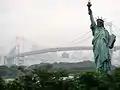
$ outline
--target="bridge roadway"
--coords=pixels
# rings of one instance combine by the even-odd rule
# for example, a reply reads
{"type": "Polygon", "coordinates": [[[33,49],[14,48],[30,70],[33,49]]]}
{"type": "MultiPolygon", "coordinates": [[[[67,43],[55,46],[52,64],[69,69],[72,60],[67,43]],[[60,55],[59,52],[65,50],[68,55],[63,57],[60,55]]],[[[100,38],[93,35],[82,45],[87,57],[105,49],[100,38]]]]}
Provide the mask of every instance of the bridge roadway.
{"type": "MultiPolygon", "coordinates": [[[[90,46],[78,46],[76,47],[65,47],[51,48],[43,49],[34,51],[24,52],[26,53],[21,53],[17,55],[8,57],[6,58],[8,59],[16,57],[22,57],[31,55],[40,54],[51,52],[64,51],[70,51],[74,50],[72,51],[79,50],[92,50],[92,47],[90,46]]],[[[114,49],[114,51],[119,50],[120,50],[120,46],[115,46],[114,49]]]]}

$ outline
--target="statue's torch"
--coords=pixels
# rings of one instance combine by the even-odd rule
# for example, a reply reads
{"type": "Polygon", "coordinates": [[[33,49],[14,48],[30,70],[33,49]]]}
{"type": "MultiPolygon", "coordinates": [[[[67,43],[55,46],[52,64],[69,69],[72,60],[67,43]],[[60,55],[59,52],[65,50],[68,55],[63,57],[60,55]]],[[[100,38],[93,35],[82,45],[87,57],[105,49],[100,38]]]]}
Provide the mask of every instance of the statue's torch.
{"type": "Polygon", "coordinates": [[[87,5],[88,7],[88,14],[90,15],[92,11],[91,11],[90,7],[92,6],[91,1],[89,0],[87,5]]]}
{"type": "Polygon", "coordinates": [[[90,0],[88,0],[88,2],[87,6],[90,8],[92,5],[90,0]]]}

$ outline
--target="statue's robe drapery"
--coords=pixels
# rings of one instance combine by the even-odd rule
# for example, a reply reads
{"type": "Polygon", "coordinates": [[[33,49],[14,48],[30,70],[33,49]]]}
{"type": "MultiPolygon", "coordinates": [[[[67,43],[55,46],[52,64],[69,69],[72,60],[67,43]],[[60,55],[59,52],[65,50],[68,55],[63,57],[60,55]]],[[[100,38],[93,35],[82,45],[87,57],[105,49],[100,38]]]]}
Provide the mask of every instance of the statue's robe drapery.
{"type": "Polygon", "coordinates": [[[95,62],[97,70],[101,72],[102,71],[107,72],[111,70],[111,63],[109,49],[109,42],[110,36],[108,31],[103,27],[98,27],[96,24],[92,23],[91,26],[92,32],[94,37],[92,41],[93,46],[93,50],[95,62]]]}

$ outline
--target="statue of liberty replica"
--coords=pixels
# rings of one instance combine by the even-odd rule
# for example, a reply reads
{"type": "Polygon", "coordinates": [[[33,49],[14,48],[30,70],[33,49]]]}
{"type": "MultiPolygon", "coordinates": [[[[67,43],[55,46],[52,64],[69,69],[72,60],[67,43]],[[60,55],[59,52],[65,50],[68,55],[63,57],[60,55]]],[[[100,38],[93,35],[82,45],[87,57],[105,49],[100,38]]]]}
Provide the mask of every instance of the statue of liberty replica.
{"type": "Polygon", "coordinates": [[[88,7],[88,13],[90,17],[91,24],[90,29],[91,27],[93,37],[94,37],[92,41],[93,48],[94,58],[96,66],[96,70],[101,73],[110,73],[111,69],[111,61],[110,48],[111,50],[114,46],[114,44],[116,40],[116,36],[114,34],[110,35],[108,31],[105,29],[104,24],[104,20],[101,18],[97,18],[96,23],[94,20],[92,12],[91,7],[92,6],[90,0],[87,5],[88,7]]]}

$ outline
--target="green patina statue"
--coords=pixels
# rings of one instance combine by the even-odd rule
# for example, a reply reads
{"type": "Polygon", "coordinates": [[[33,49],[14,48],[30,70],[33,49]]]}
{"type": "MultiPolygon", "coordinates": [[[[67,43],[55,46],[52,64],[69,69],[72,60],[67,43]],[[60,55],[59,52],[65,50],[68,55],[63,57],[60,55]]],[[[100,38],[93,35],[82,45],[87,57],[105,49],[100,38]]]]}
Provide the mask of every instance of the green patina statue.
{"type": "Polygon", "coordinates": [[[98,18],[96,21],[96,22],[94,20],[91,8],[90,7],[92,6],[90,2],[90,0],[87,5],[88,7],[88,11],[90,16],[91,24],[90,29],[91,27],[92,33],[94,37],[92,41],[93,46],[94,60],[95,58],[96,69],[98,72],[102,72],[109,73],[111,70],[111,60],[110,49],[112,49],[114,45],[116,38],[116,36],[114,34],[110,35],[108,31],[105,29],[104,24],[104,20],[102,18],[98,18]],[[97,24],[95,23],[97,22],[97,24]]]}

